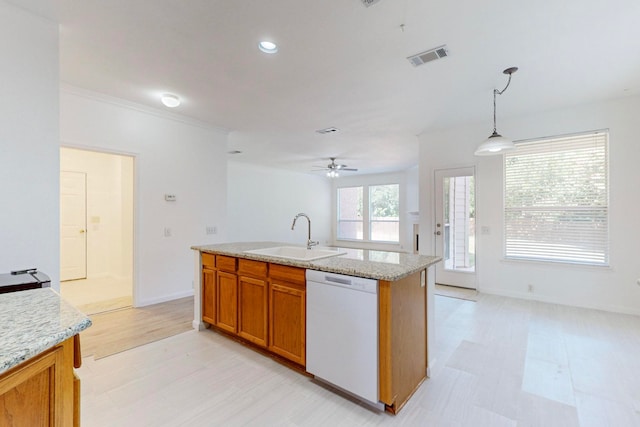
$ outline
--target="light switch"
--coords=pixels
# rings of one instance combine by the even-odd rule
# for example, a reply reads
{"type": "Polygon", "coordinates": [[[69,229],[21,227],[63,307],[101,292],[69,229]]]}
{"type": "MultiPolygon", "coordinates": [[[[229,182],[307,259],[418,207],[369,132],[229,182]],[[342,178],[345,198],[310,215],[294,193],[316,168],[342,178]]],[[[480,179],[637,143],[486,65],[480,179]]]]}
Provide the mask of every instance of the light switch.
{"type": "Polygon", "coordinates": [[[170,237],[172,236],[172,232],[171,228],[167,227],[165,227],[164,230],[164,237],[170,237]]]}

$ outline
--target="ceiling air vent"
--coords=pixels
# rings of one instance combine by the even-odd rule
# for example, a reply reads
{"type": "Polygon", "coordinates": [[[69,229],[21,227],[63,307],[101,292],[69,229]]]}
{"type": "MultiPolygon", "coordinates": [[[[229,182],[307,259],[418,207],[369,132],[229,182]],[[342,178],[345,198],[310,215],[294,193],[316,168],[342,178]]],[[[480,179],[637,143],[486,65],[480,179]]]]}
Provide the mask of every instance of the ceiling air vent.
{"type": "Polygon", "coordinates": [[[364,6],[368,7],[379,2],[381,0],[361,0],[364,5],[364,6]]]}
{"type": "Polygon", "coordinates": [[[334,127],[330,127],[324,129],[316,130],[317,133],[322,134],[329,134],[333,133],[338,132],[338,129],[334,127]]]}
{"type": "Polygon", "coordinates": [[[443,58],[448,56],[448,51],[446,45],[441,46],[406,58],[415,66],[419,66],[432,61],[443,58]]]}

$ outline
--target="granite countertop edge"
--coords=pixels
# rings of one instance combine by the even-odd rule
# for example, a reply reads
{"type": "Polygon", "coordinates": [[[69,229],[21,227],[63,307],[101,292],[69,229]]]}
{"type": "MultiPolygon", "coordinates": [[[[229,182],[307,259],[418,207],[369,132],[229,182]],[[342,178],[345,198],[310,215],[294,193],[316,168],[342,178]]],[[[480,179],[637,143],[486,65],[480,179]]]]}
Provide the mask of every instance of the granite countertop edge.
{"type": "Polygon", "coordinates": [[[399,264],[361,260],[339,256],[309,261],[303,261],[244,252],[248,250],[261,249],[277,246],[295,246],[291,244],[276,242],[238,242],[236,243],[228,243],[208,245],[192,246],[192,250],[219,255],[224,255],[308,269],[387,281],[396,281],[422,270],[441,261],[441,257],[400,253],[401,259],[399,264]]]}
{"type": "Polygon", "coordinates": [[[41,288],[4,294],[0,294],[0,307],[4,310],[0,315],[3,325],[0,329],[0,375],[1,375],[22,363],[70,338],[91,326],[91,319],[65,301],[53,290],[49,288],[41,288]]]}

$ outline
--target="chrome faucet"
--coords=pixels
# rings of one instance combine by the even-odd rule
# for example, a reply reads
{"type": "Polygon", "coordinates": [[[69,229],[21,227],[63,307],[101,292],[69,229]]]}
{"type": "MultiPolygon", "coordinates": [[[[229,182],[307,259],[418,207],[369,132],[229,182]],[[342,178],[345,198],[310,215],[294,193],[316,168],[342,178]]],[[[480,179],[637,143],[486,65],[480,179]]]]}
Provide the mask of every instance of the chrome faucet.
{"type": "Polygon", "coordinates": [[[291,229],[293,231],[296,223],[296,220],[300,217],[304,217],[307,219],[308,223],[308,232],[307,249],[311,249],[313,245],[314,246],[319,244],[319,242],[317,241],[312,241],[311,238],[311,222],[309,216],[304,213],[299,213],[294,217],[291,229]]]}

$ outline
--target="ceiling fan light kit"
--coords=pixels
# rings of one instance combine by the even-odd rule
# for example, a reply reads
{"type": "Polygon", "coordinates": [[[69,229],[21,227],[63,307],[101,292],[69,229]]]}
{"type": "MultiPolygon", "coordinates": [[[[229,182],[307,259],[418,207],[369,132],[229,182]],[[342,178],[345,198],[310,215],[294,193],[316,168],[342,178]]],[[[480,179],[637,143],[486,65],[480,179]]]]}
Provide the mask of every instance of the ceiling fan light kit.
{"type": "Polygon", "coordinates": [[[339,171],[352,171],[354,172],[358,170],[357,168],[350,168],[344,164],[340,164],[336,163],[336,157],[330,157],[331,162],[325,166],[313,166],[320,169],[316,170],[326,170],[326,176],[330,178],[337,178],[340,176],[339,171]]]}
{"type": "Polygon", "coordinates": [[[496,121],[496,95],[502,95],[507,89],[511,81],[512,74],[516,72],[519,69],[516,67],[511,67],[504,70],[503,73],[508,75],[509,77],[508,81],[504,89],[500,91],[495,88],[493,92],[493,123],[494,125],[493,132],[483,143],[479,145],[474,154],[477,156],[484,156],[495,155],[514,150],[516,147],[512,140],[504,137],[497,132],[496,121]]]}

